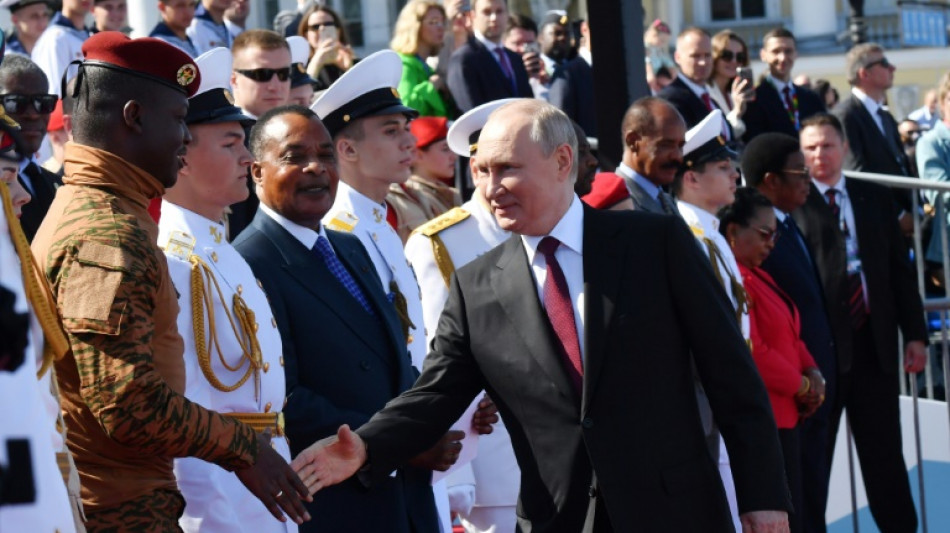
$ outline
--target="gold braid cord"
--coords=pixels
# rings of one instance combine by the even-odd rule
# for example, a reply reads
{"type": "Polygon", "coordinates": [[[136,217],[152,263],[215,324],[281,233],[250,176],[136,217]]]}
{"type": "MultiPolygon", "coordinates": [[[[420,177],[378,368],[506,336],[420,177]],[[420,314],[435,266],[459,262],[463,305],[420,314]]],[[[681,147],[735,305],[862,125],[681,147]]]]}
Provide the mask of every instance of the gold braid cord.
{"type": "Polygon", "coordinates": [[[704,238],[703,240],[709,251],[709,259],[712,264],[714,273],[718,281],[725,287],[725,282],[721,275],[720,269],[718,265],[722,265],[726,269],[733,295],[736,301],[736,319],[741,325],[741,317],[748,312],[748,297],[743,285],[732,274],[729,270],[718,246],[710,238],[704,238]]]}
{"type": "Polygon", "coordinates": [[[454,265],[448,251],[439,235],[435,234],[430,237],[433,250],[433,254],[438,268],[445,284],[449,289],[452,275],[455,269],[454,265]]]}
{"type": "Polygon", "coordinates": [[[239,388],[253,375],[255,380],[255,399],[258,399],[260,386],[259,373],[262,366],[262,353],[256,334],[257,326],[254,313],[237,293],[233,298],[234,317],[229,311],[222,292],[213,274],[207,264],[198,255],[190,255],[190,261],[192,265],[191,282],[192,314],[196,349],[200,368],[208,381],[215,389],[224,392],[231,392],[239,388]],[[208,284],[209,280],[223,305],[225,313],[243,353],[241,360],[233,367],[229,365],[222,354],[215,327],[214,300],[208,284]],[[212,346],[217,353],[219,360],[226,369],[232,372],[238,372],[247,360],[248,364],[241,378],[234,385],[225,385],[215,374],[211,364],[211,352],[212,346]],[[209,325],[209,334],[206,341],[204,322],[206,314],[209,325]]]}
{"type": "Polygon", "coordinates": [[[19,258],[26,296],[44,332],[43,361],[37,373],[38,378],[43,376],[50,367],[53,361],[61,359],[69,349],[69,344],[65,335],[51,291],[47,281],[34,260],[29,244],[14,213],[11,194],[6,183],[0,181],[0,195],[6,220],[14,247],[19,258]]]}
{"type": "Polygon", "coordinates": [[[399,288],[395,280],[391,280],[389,285],[390,291],[393,295],[393,303],[401,324],[403,333],[408,342],[410,328],[414,328],[416,327],[412,322],[409,316],[407,300],[399,288]]]}

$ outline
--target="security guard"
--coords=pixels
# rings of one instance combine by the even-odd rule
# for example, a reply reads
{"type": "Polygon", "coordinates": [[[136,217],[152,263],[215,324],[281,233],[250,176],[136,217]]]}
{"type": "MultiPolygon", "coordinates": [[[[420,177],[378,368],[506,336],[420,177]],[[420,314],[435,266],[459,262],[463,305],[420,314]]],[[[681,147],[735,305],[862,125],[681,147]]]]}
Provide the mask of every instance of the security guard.
{"type": "MultiPolygon", "coordinates": [[[[265,295],[247,263],[227,241],[222,220],[227,205],[247,198],[248,190],[243,180],[252,159],[244,143],[244,127],[254,121],[233,105],[229,90],[231,52],[218,47],[195,59],[203,79],[196,95],[191,98],[186,121],[192,136],[176,185],[165,192],[157,242],[167,257],[170,276],[179,296],[178,329],[184,340],[185,396],[207,408],[241,420],[259,431],[270,430],[274,448],[289,462],[291,453],[283,432],[282,408],[285,392],[281,339],[265,295]]],[[[187,504],[180,525],[185,532],[296,532],[296,524],[279,522],[235,476],[217,466],[195,457],[175,459],[175,476],[187,504]]]]}
{"type": "MultiPolygon", "coordinates": [[[[702,121],[687,132],[682,167],[674,179],[672,187],[679,213],[689,226],[704,252],[709,258],[714,274],[723,287],[733,306],[744,338],[751,348],[748,304],[741,274],[729,244],[719,231],[719,221],[716,214],[720,208],[732,203],[739,175],[736,169],[736,153],[728,147],[722,135],[724,119],[721,110],[714,110],[702,121]]],[[[714,452],[730,506],[734,524],[740,529],[734,484],[728,454],[718,430],[707,432],[714,452]]],[[[701,400],[700,405],[701,412],[707,409],[708,404],[701,400]]],[[[704,422],[711,419],[711,415],[703,417],[704,422]]],[[[700,390],[699,394],[706,395],[700,390]]]]}
{"type": "MultiPolygon", "coordinates": [[[[475,166],[478,135],[492,112],[499,107],[516,99],[504,99],[487,103],[470,110],[455,121],[447,133],[448,146],[461,157],[469,157],[475,188],[472,199],[419,227],[410,236],[405,249],[408,258],[419,278],[423,297],[422,302],[426,323],[430,325],[428,343],[433,335],[448,294],[449,283],[453,272],[509,238],[510,232],[501,229],[494,217],[485,196],[486,181],[480,178],[475,166]]],[[[520,484],[520,471],[511,446],[510,437],[503,423],[497,422],[492,433],[479,435],[477,455],[471,463],[448,475],[447,481],[451,502],[465,502],[455,507],[467,532],[514,531],[516,524],[515,510],[520,484]]]]}

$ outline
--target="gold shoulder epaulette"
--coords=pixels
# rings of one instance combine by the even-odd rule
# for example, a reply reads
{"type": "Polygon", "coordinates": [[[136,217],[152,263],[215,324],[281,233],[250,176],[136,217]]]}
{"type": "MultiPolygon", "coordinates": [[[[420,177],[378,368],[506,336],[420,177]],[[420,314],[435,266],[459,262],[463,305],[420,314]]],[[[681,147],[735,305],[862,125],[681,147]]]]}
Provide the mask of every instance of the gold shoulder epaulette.
{"type": "Polygon", "coordinates": [[[188,262],[196,243],[195,237],[187,233],[175,230],[171,232],[167,242],[163,249],[166,253],[183,261],[188,262]]]}
{"type": "Polygon", "coordinates": [[[333,230],[350,233],[354,230],[360,219],[355,215],[351,213],[343,211],[339,211],[326,225],[326,227],[333,230]]]}
{"type": "Polygon", "coordinates": [[[469,212],[459,207],[455,207],[436,218],[431,220],[415,229],[414,233],[418,232],[425,236],[430,237],[437,234],[443,230],[452,226],[464,220],[470,216],[469,212]]]}

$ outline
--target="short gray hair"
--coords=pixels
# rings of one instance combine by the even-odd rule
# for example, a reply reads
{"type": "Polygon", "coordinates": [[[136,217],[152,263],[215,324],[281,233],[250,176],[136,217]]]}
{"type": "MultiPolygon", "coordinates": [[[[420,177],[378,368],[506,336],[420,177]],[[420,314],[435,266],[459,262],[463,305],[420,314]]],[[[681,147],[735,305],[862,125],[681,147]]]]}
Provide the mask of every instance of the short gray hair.
{"type": "Polygon", "coordinates": [[[871,62],[870,57],[872,54],[884,52],[884,48],[880,45],[876,43],[863,43],[854,46],[847,52],[846,61],[848,80],[851,86],[856,86],[859,80],[858,75],[859,70],[868,66],[871,62]]]}
{"type": "Polygon", "coordinates": [[[539,146],[544,156],[549,157],[560,146],[566,144],[571,148],[573,157],[570,175],[572,182],[576,180],[578,167],[578,141],[572,120],[562,111],[555,106],[542,100],[526,99],[503,105],[494,111],[491,116],[497,115],[502,116],[513,107],[531,114],[531,128],[529,132],[529,138],[539,146]]]}

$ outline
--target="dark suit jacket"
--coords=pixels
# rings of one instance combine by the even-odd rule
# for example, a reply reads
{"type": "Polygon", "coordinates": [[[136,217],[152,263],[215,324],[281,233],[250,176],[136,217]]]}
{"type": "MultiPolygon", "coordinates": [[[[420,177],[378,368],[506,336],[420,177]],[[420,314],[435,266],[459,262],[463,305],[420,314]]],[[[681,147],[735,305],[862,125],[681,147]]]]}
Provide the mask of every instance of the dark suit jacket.
{"type": "MultiPolygon", "coordinates": [[[[742,117],[747,127],[743,139],[746,143],[759,134],[767,132],[776,132],[785,133],[794,137],[798,138],[798,131],[789,117],[783,98],[776,89],[774,85],[766,79],[761,82],[755,90],[756,96],[755,100],[749,103],[742,117]]],[[[799,118],[800,122],[813,115],[825,111],[825,106],[818,95],[805,87],[794,85],[799,104],[799,118]]]]}
{"type": "Polygon", "coordinates": [[[593,76],[591,67],[583,58],[577,57],[556,67],[551,80],[548,96],[548,101],[563,111],[583,129],[587,136],[596,137],[596,113],[594,103],[593,76]]]}
{"type": "MultiPolygon", "coordinates": [[[[907,159],[901,148],[902,145],[894,122],[894,140],[897,149],[893,148],[877,125],[874,119],[860,100],[852,94],[841,102],[834,108],[833,113],[842,122],[849,147],[844,163],[844,169],[859,171],[911,176],[907,159]]],[[[892,196],[903,211],[912,211],[911,190],[893,189],[892,196]]]]}
{"type": "MultiPolygon", "coordinates": [[[[897,327],[901,328],[905,342],[916,340],[926,341],[927,335],[921,300],[917,290],[915,273],[907,256],[907,250],[898,226],[894,203],[887,189],[878,185],[853,179],[846,179],[845,185],[853,211],[860,258],[865,277],[870,315],[869,325],[874,337],[876,356],[882,370],[889,373],[897,373],[895,353],[898,347],[897,327]]],[[[823,285],[829,319],[835,339],[839,372],[844,373],[850,371],[855,355],[852,350],[852,329],[850,325],[847,287],[845,238],[828,205],[813,184],[806,204],[793,214],[813,254],[823,285]]]]}
{"type": "Polygon", "coordinates": [[[473,36],[451,55],[447,71],[447,84],[460,111],[464,113],[482,104],[499,99],[514,97],[534,97],[528,79],[528,75],[521,57],[512,51],[505,50],[515,76],[517,90],[507,78],[492,53],[477,39],[473,36]]]}
{"type": "MultiPolygon", "coordinates": [[[[691,128],[704,119],[710,113],[703,102],[678,76],[674,81],[661,90],[657,95],[658,96],[667,100],[679,111],[686,123],[687,128],[691,128]]],[[[715,101],[712,101],[713,109],[717,108],[715,101]]]]}
{"type": "MultiPolygon", "coordinates": [[[[340,260],[360,286],[381,319],[371,317],[328,270],[323,260],[260,210],[249,227],[234,240],[234,246],[248,262],[267,294],[282,337],[288,398],[284,410],[291,449],[293,456],[317,440],[333,434],[342,423],[358,428],[392,398],[410,387],[416,378],[393,306],[387,300],[369,257],[357,237],[329,230],[327,235],[340,260]]],[[[385,479],[372,491],[367,491],[354,479],[317,494],[307,508],[315,519],[301,527],[302,531],[400,531],[438,531],[429,471],[403,467],[399,477],[385,479]]]]}
{"type": "Polygon", "coordinates": [[[801,328],[801,337],[826,379],[832,379],[837,371],[834,341],[826,307],[826,302],[819,275],[812,257],[803,244],[807,247],[803,237],[800,243],[795,235],[783,229],[780,238],[776,241],[773,249],[761,266],[791,298],[800,312],[801,328]]]}
{"type": "Polygon", "coordinates": [[[707,451],[695,397],[690,350],[729,449],[742,511],[787,508],[781,451],[766,394],[736,322],[734,312],[686,225],[679,218],[636,212],[606,212],[585,208],[583,233],[585,294],[584,381],[582,398],[578,398],[562,366],[553,331],[541,305],[520,237],[516,236],[457,271],[423,372],[413,389],[400,396],[358,431],[367,442],[373,478],[384,479],[388,469],[435,442],[483,387],[493,397],[508,428],[522,476],[518,516],[522,532],[605,531],[601,509],[605,508],[614,531],[734,531],[717,469],[707,451]]]}
{"type": "MultiPolygon", "coordinates": [[[[40,179],[31,179],[33,192],[31,201],[23,206],[20,222],[26,236],[29,241],[33,239],[54,198],[56,188],[63,184],[60,176],[51,172],[37,164],[40,174],[40,179]]],[[[23,177],[19,174],[18,178],[21,184],[26,188],[23,177]]]]}

